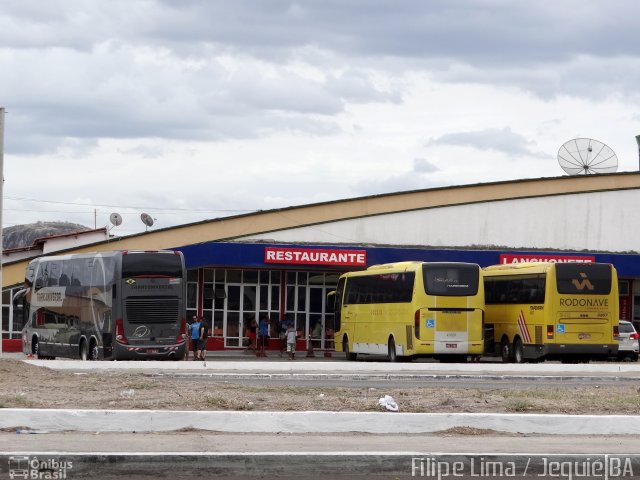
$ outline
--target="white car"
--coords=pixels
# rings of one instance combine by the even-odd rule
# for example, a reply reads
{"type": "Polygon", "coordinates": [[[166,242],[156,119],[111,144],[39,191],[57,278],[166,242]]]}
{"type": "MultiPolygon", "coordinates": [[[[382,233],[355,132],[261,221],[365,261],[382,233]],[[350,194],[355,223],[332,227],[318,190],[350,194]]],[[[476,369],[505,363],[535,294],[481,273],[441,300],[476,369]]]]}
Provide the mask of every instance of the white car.
{"type": "Polygon", "coordinates": [[[618,356],[618,360],[623,360],[638,361],[640,348],[639,341],[640,336],[636,331],[632,323],[624,320],[619,320],[619,335],[617,339],[619,343],[618,356]]]}

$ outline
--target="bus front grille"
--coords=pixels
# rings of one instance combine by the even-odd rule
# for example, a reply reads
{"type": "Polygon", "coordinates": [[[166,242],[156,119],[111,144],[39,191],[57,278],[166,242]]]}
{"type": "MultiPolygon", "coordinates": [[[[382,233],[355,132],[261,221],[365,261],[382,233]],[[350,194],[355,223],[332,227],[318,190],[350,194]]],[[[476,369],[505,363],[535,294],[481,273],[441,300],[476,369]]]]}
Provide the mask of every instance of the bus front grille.
{"type": "Polygon", "coordinates": [[[179,318],[179,303],[178,299],[172,298],[130,298],[125,301],[125,311],[127,320],[131,323],[167,323],[176,322],[179,318]]]}

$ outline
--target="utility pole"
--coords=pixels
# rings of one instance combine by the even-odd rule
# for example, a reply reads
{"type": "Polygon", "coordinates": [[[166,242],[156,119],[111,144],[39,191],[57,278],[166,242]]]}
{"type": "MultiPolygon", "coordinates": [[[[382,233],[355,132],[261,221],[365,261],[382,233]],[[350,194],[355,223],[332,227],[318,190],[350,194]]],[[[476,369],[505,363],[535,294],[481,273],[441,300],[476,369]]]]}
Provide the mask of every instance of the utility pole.
{"type": "MultiPolygon", "coordinates": [[[[0,298],[2,297],[3,271],[2,267],[3,245],[2,215],[3,211],[3,206],[2,202],[3,198],[3,192],[4,178],[3,174],[4,154],[4,121],[5,111],[4,107],[0,107],[0,298]]],[[[2,308],[0,304],[0,357],[3,357],[3,327],[2,308]]]]}

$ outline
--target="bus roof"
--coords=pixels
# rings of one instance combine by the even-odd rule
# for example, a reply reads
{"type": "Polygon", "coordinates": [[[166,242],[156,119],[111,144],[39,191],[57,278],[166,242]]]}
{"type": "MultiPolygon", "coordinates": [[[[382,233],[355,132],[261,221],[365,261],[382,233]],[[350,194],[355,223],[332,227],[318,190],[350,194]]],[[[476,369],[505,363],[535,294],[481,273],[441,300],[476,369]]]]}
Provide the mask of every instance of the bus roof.
{"type": "Polygon", "coordinates": [[[520,263],[506,264],[501,264],[484,267],[483,270],[488,272],[495,271],[524,270],[522,269],[534,269],[547,270],[555,262],[524,262],[520,263]]]}
{"type": "Polygon", "coordinates": [[[372,270],[406,270],[412,267],[418,266],[425,262],[417,261],[405,261],[403,262],[398,262],[385,264],[381,264],[373,265],[367,268],[367,271],[372,270]]]}
{"type": "Polygon", "coordinates": [[[352,273],[379,271],[401,271],[416,270],[423,265],[443,266],[446,265],[474,265],[479,268],[478,264],[465,262],[449,262],[443,261],[435,262],[413,261],[402,261],[404,262],[399,262],[383,264],[373,265],[367,268],[366,270],[352,273]]]}
{"type": "Polygon", "coordinates": [[[29,263],[48,262],[73,259],[82,259],[100,257],[104,257],[106,258],[121,255],[148,253],[161,253],[181,255],[181,252],[172,250],[112,250],[114,251],[92,252],[76,254],[50,255],[45,255],[32,259],[29,263]]]}
{"type": "MultiPolygon", "coordinates": [[[[484,267],[483,270],[486,274],[497,273],[516,272],[525,273],[523,272],[532,273],[542,273],[553,269],[558,262],[524,262],[520,263],[495,265],[484,267]]],[[[592,265],[597,262],[589,262],[587,263],[581,263],[581,265],[592,265]]],[[[611,264],[605,264],[613,266],[611,264]]]]}

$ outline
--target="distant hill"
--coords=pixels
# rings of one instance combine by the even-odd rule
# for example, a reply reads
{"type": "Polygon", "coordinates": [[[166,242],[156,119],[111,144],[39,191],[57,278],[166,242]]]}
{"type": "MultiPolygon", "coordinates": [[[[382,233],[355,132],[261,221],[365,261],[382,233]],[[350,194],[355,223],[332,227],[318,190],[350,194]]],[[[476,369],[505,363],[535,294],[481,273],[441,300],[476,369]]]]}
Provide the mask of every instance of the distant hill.
{"type": "Polygon", "coordinates": [[[3,229],[3,249],[10,249],[31,246],[35,239],[54,235],[91,230],[91,228],[78,224],[67,222],[38,222],[36,223],[12,226],[3,229]]]}

